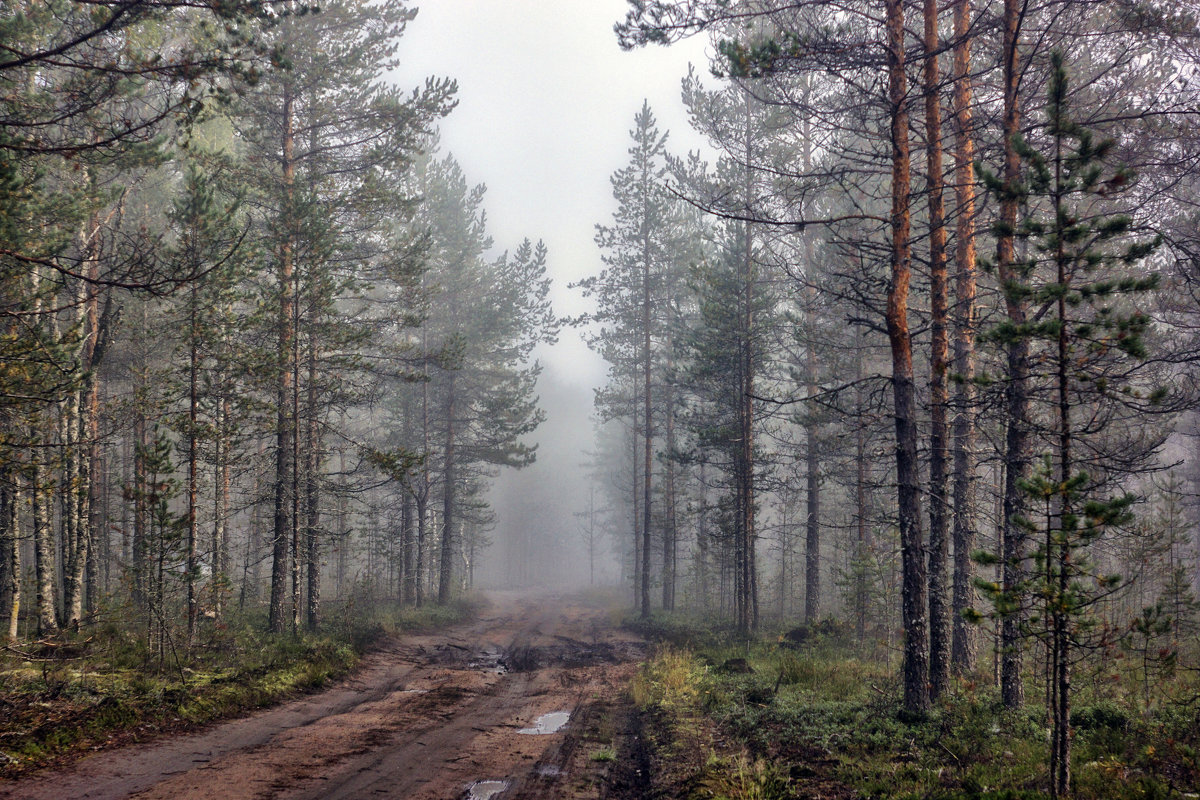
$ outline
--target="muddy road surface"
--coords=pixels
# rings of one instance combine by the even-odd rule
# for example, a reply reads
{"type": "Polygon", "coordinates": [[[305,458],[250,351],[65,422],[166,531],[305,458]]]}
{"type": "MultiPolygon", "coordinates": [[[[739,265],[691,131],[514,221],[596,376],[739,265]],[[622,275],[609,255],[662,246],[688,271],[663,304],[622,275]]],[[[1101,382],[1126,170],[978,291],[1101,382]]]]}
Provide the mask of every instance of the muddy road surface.
{"type": "Polygon", "coordinates": [[[116,800],[249,800],[253,799],[340,800],[386,798],[425,800],[605,797],[603,766],[609,716],[644,652],[644,645],[630,634],[615,629],[608,610],[565,596],[496,593],[477,619],[440,632],[400,637],[369,653],[352,676],[322,692],[190,734],[95,754],[62,769],[0,784],[2,800],[116,800]]]}

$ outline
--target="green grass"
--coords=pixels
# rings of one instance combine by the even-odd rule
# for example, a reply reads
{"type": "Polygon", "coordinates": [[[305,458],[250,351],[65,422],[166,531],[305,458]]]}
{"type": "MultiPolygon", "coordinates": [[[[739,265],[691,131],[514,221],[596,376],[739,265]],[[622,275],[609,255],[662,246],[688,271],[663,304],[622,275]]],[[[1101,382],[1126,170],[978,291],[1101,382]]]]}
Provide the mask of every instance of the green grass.
{"type": "MultiPolygon", "coordinates": [[[[852,650],[834,637],[817,637],[796,649],[784,649],[776,636],[741,642],[720,631],[706,635],[687,620],[653,620],[641,629],[671,642],[647,663],[633,683],[633,697],[644,707],[675,707],[684,718],[689,705],[741,742],[778,777],[820,763],[820,779],[837,781],[850,796],[897,800],[904,798],[1041,798],[1046,790],[1048,735],[1038,684],[1031,680],[1027,687],[1028,706],[1018,711],[1004,710],[997,691],[984,679],[958,682],[925,719],[916,722],[903,715],[898,677],[883,665],[853,657],[852,650]]],[[[1200,785],[1200,688],[1195,673],[1181,674],[1161,688],[1161,697],[1149,706],[1139,701],[1137,675],[1105,682],[1081,669],[1076,681],[1072,718],[1074,795],[1078,800],[1178,797],[1200,785]]],[[[736,792],[726,786],[713,796],[759,796],[736,792]]],[[[733,775],[729,768],[721,769],[718,783],[733,775]]],[[[800,791],[795,779],[789,791],[800,791]]]]}

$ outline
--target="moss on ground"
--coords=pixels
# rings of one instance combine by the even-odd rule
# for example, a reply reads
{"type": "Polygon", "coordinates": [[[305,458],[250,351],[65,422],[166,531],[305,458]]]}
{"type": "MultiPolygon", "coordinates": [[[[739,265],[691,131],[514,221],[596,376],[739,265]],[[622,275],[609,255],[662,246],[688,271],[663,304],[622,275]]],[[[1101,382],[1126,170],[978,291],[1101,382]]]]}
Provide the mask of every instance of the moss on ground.
{"type": "MultiPolygon", "coordinates": [[[[634,699],[644,708],[679,722],[701,714],[746,749],[743,756],[716,753],[691,785],[694,793],[667,795],[681,797],[778,798],[818,796],[886,799],[919,798],[1016,800],[1047,797],[1047,734],[1044,708],[1034,701],[1019,711],[1004,710],[997,691],[982,677],[958,681],[927,718],[914,721],[902,713],[900,685],[893,668],[853,656],[853,646],[832,636],[817,636],[799,646],[775,636],[740,642],[724,632],[706,632],[692,621],[660,618],[638,623],[641,633],[669,642],[646,664],[632,686],[634,699]]],[[[1120,691],[1114,681],[1078,682],[1073,715],[1073,797],[1083,800],[1183,797],[1200,785],[1200,707],[1196,673],[1181,673],[1161,688],[1159,701],[1149,706],[1138,702],[1136,675],[1120,691]]],[[[1039,698],[1039,687],[1031,681],[1026,696],[1039,698]]]]}

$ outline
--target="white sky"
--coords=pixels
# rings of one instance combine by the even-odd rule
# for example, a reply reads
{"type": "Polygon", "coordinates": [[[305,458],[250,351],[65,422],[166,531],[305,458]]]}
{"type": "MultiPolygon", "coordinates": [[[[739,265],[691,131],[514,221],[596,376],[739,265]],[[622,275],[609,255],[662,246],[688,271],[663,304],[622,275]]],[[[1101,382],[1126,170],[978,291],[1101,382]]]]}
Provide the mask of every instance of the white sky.
{"type": "MultiPolygon", "coordinates": [[[[596,223],[609,223],[615,207],[608,177],[627,163],[634,115],[648,98],[661,129],[671,131],[668,148],[676,154],[703,147],[702,139],[690,131],[680,97],[680,83],[692,62],[703,76],[709,74],[705,44],[699,37],[676,45],[621,52],[611,27],[626,14],[626,0],[414,0],[421,9],[400,43],[397,82],[406,89],[418,86],[430,75],[454,77],[459,83],[459,106],[441,125],[443,149],[455,154],[470,181],[488,186],[484,204],[497,249],[512,249],[525,237],[547,242],[555,311],[561,316],[574,316],[588,309],[569,283],[600,271],[601,261],[593,239],[596,223]]],[[[604,382],[605,366],[572,329],[564,329],[558,344],[537,354],[546,369],[538,386],[549,420],[529,439],[539,442],[538,461],[527,470],[503,470],[489,497],[498,519],[494,536],[500,557],[483,560],[480,585],[501,585],[514,579],[504,566],[514,558],[526,559],[544,581],[586,580],[586,559],[573,512],[586,508],[589,488],[585,451],[592,449],[592,388],[604,382]],[[528,540],[535,536],[532,552],[508,551],[503,544],[528,540]],[[549,560],[559,568],[537,572],[549,560]]],[[[610,551],[602,554],[601,573],[614,578],[616,569],[610,551]]]]}
{"type": "MultiPolygon", "coordinates": [[[[680,98],[680,82],[690,62],[707,75],[705,44],[699,37],[670,47],[657,46],[624,53],[617,45],[611,26],[625,16],[626,0],[416,0],[420,11],[400,42],[397,84],[411,89],[431,75],[453,77],[459,84],[459,107],[441,124],[443,147],[460,161],[470,182],[487,184],[486,208],[491,232],[499,249],[511,249],[525,237],[544,239],[549,249],[549,269],[554,279],[554,305],[560,315],[573,315],[585,310],[577,293],[567,289],[567,284],[600,270],[599,253],[593,241],[595,224],[608,222],[614,209],[608,176],[626,163],[630,127],[644,97],[648,99],[662,129],[672,131],[668,147],[677,154],[702,145],[689,129],[680,98]]],[[[573,330],[565,330],[558,346],[540,355],[547,369],[584,388],[603,381],[603,365],[582,344],[573,330]]]]}

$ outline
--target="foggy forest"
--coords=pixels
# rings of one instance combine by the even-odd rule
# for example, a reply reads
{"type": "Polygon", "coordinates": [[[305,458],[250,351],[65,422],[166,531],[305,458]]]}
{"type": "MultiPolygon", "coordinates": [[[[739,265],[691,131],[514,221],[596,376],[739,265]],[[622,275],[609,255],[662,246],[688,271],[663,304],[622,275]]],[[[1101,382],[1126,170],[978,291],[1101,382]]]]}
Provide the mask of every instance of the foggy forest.
{"type": "Polygon", "coordinates": [[[1200,782],[1200,5],[1150,0],[429,0],[1,0],[0,30],[0,798],[839,798],[1197,798],[1200,782]]]}

